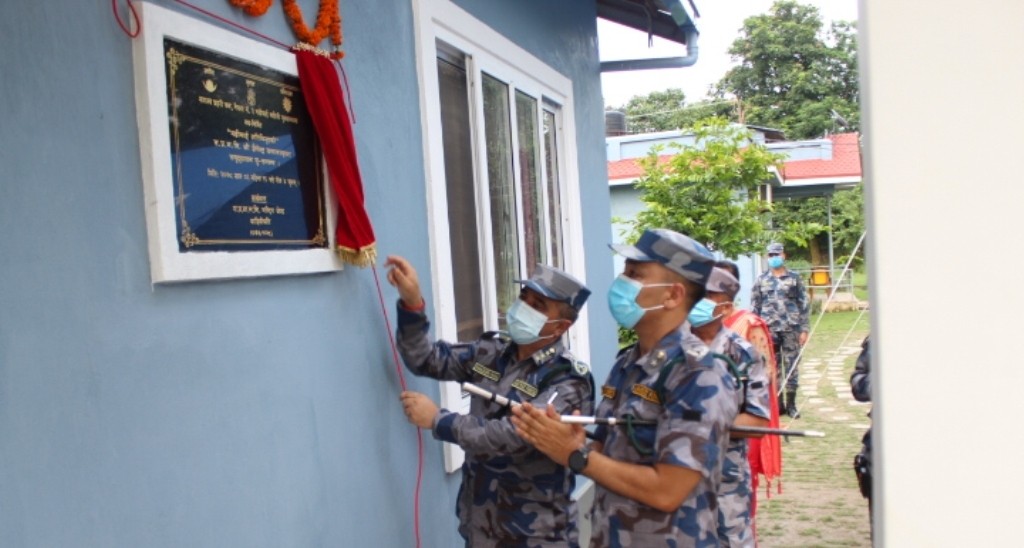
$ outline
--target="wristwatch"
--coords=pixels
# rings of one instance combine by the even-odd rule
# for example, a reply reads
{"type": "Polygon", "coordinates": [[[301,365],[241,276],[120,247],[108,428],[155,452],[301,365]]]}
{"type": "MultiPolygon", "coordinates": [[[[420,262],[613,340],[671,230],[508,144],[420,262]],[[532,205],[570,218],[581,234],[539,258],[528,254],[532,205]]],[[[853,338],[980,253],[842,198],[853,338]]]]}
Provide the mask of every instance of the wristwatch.
{"type": "Polygon", "coordinates": [[[577,474],[582,474],[588,463],[590,449],[587,445],[570,453],[567,464],[570,470],[577,474]]]}

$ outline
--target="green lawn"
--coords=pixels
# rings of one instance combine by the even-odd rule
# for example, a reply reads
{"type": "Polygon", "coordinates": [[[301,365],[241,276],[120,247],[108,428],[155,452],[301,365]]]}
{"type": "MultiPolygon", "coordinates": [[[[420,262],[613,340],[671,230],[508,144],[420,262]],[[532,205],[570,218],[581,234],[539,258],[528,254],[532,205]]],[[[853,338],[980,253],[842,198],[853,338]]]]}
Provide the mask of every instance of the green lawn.
{"type": "Polygon", "coordinates": [[[795,421],[783,416],[782,424],[791,428],[817,430],[826,433],[826,438],[792,438],[783,444],[783,460],[782,493],[774,492],[769,499],[761,488],[756,522],[761,548],[835,546],[870,547],[870,539],[866,501],[860,496],[851,464],[853,457],[860,449],[860,439],[870,419],[866,416],[869,406],[852,402],[848,382],[861,342],[869,330],[869,315],[863,311],[847,311],[812,316],[810,322],[813,332],[801,362],[801,388],[798,400],[803,417],[795,421]]]}
{"type": "Polygon", "coordinates": [[[857,299],[861,301],[868,301],[868,279],[867,272],[863,270],[853,272],[853,292],[857,299]]]}

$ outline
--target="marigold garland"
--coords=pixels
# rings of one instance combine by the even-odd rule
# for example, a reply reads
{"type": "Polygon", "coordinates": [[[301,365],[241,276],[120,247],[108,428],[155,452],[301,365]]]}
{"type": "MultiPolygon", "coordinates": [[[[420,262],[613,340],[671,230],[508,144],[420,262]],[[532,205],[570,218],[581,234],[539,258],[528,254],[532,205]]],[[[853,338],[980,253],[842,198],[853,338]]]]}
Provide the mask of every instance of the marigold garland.
{"type": "MultiPolygon", "coordinates": [[[[342,59],[345,54],[341,47],[343,42],[341,27],[341,20],[338,0],[320,0],[318,13],[315,27],[312,31],[306,26],[301,9],[297,4],[296,0],[282,0],[285,12],[297,37],[302,42],[315,46],[329,36],[334,47],[330,57],[334,59],[342,59]]],[[[232,5],[243,9],[245,13],[251,16],[264,16],[274,0],[228,0],[232,5]]]]}
{"type": "Polygon", "coordinates": [[[295,0],[282,0],[285,12],[289,19],[296,35],[301,41],[316,46],[329,35],[335,51],[329,56],[333,59],[340,59],[344,57],[344,53],[341,49],[342,42],[341,23],[338,0],[320,0],[320,4],[315,27],[311,31],[306,25],[300,8],[295,0]]]}
{"type": "Polygon", "coordinates": [[[272,4],[272,0],[229,0],[232,5],[243,9],[246,14],[256,17],[264,15],[272,4]]]}

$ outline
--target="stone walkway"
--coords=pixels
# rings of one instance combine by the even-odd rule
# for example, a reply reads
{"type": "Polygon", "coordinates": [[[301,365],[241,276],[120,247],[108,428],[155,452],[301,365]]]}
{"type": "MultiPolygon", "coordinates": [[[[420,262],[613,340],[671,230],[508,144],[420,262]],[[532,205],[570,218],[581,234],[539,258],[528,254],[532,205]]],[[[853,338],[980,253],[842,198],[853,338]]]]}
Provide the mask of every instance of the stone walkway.
{"type": "Polygon", "coordinates": [[[808,407],[815,408],[824,420],[839,423],[847,422],[852,429],[865,430],[871,425],[866,420],[866,409],[870,407],[871,402],[857,402],[850,393],[849,374],[844,367],[851,355],[855,361],[861,350],[859,339],[855,345],[848,344],[827,352],[823,359],[811,358],[801,362],[800,386],[798,394],[798,407],[803,411],[808,407]],[[847,404],[847,409],[830,406],[826,399],[819,396],[820,389],[825,386],[830,387],[836,398],[847,404]],[[850,412],[858,409],[865,409],[864,411],[850,412]]]}
{"type": "Polygon", "coordinates": [[[795,420],[782,416],[782,427],[794,430],[815,430],[825,432],[826,438],[809,438],[795,437],[783,442],[783,471],[780,493],[779,483],[773,484],[770,499],[762,486],[758,495],[757,528],[760,548],[796,548],[845,546],[854,547],[870,547],[870,534],[867,504],[859,492],[852,466],[853,457],[860,449],[860,440],[869,423],[867,413],[871,404],[855,402],[850,392],[849,377],[860,350],[860,344],[868,330],[867,321],[856,312],[842,312],[830,317],[812,337],[802,358],[798,404],[802,417],[795,420]],[[850,329],[856,322],[858,329],[850,329]]]}

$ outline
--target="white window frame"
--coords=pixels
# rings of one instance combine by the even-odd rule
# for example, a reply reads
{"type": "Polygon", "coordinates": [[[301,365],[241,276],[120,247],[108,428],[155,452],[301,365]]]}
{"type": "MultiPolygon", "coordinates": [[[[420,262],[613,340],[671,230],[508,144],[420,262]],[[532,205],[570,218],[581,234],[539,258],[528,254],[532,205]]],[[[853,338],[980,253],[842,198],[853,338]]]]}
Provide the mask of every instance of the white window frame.
{"type": "MultiPolygon", "coordinates": [[[[585,281],[585,257],[584,253],[572,81],[448,0],[412,0],[414,19],[427,194],[428,233],[431,247],[431,275],[435,314],[434,333],[437,339],[455,340],[457,336],[451,254],[449,242],[445,168],[444,163],[436,43],[440,40],[466,53],[467,74],[483,72],[510,84],[510,115],[515,128],[515,90],[522,90],[538,101],[537,136],[539,145],[543,147],[543,111],[555,105],[560,194],[562,207],[560,215],[564,270],[585,281]]],[[[494,275],[491,252],[490,206],[487,197],[487,169],[480,157],[484,145],[482,88],[474,84],[469,91],[473,101],[471,116],[474,130],[476,189],[484,314],[487,329],[497,328],[497,298],[493,284],[494,275]]],[[[590,362],[589,324],[586,307],[568,335],[573,354],[583,361],[590,362]]],[[[468,403],[457,383],[441,383],[441,406],[461,412],[468,412],[468,403]]],[[[444,444],[445,470],[451,472],[458,470],[464,459],[463,450],[452,444],[444,444]]],[[[518,159],[513,157],[513,182],[517,199],[522,200],[518,159]]],[[[546,181],[546,161],[543,152],[539,156],[538,175],[546,181]]],[[[520,263],[525,263],[525,239],[519,238],[520,263]]],[[[539,205],[547,215],[546,192],[539,205]]],[[[520,264],[520,272],[526,273],[532,265],[520,264]]],[[[544,221],[545,239],[550,240],[550,230],[544,221]]],[[[512,130],[512,138],[517,141],[519,132],[512,130]]],[[[517,213],[522,224],[522,207],[517,213]]]]}
{"type": "Polygon", "coordinates": [[[167,36],[271,68],[289,75],[298,75],[295,59],[291,52],[265,44],[203,21],[148,2],[139,2],[137,9],[144,32],[133,43],[134,76],[140,147],[152,283],[156,283],[340,271],[344,266],[334,250],[337,207],[328,180],[326,165],[322,166],[328,246],[320,249],[245,251],[221,251],[189,253],[179,251],[172,173],[166,91],[167,87],[163,40],[167,36]]]}

